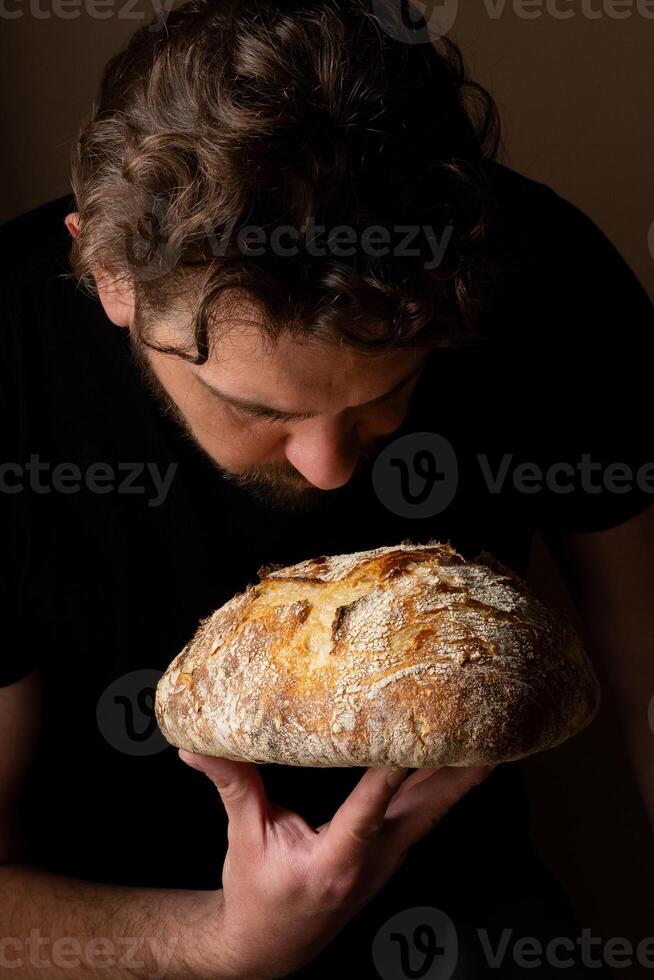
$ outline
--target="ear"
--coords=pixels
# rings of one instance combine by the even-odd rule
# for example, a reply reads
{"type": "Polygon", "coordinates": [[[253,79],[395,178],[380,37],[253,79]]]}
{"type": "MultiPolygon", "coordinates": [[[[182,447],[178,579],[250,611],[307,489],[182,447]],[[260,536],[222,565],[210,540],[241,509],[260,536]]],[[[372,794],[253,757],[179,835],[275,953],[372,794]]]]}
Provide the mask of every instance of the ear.
{"type": "Polygon", "coordinates": [[[133,321],[135,311],[134,292],[131,284],[123,282],[114,282],[111,273],[104,271],[95,275],[99,298],[108,317],[116,326],[130,328],[133,321]]]}
{"type": "Polygon", "coordinates": [[[64,222],[66,226],[72,237],[76,237],[78,233],[79,227],[79,214],[76,212],[74,212],[69,214],[65,217],[64,222]]]}
{"type": "MultiPolygon", "coordinates": [[[[100,300],[107,316],[116,325],[122,327],[130,327],[134,317],[134,298],[132,286],[121,282],[112,282],[112,276],[106,270],[95,274],[96,283],[100,300]]],[[[64,222],[68,230],[73,237],[77,236],[79,229],[79,215],[76,211],[65,216],[64,222]]]]}

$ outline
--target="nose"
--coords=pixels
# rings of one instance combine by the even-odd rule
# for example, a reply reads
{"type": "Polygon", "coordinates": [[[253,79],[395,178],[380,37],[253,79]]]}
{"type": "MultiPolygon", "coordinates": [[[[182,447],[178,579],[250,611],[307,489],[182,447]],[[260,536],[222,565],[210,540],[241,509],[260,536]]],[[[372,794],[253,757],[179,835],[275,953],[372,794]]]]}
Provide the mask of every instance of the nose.
{"type": "Polygon", "coordinates": [[[346,425],[343,420],[317,418],[303,422],[287,437],[284,450],[286,458],[301,475],[317,488],[325,490],[335,489],[347,483],[355,470],[360,453],[360,442],[355,426],[346,425]]]}

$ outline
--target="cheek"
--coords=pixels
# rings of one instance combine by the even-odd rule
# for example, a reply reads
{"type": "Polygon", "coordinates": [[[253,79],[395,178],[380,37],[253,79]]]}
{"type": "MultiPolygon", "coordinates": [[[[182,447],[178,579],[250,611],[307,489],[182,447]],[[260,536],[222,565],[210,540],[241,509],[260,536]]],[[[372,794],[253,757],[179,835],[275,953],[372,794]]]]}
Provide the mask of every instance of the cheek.
{"type": "Polygon", "coordinates": [[[283,448],[284,434],[276,427],[250,423],[238,416],[218,401],[197,382],[193,382],[181,369],[175,370],[167,359],[161,358],[155,361],[157,378],[179,410],[186,426],[199,446],[220,465],[236,470],[256,463],[283,459],[283,448]]]}
{"type": "Polygon", "coordinates": [[[256,426],[246,426],[230,429],[230,443],[232,451],[241,455],[246,461],[257,462],[272,461],[282,459],[284,438],[277,430],[256,426]]]}

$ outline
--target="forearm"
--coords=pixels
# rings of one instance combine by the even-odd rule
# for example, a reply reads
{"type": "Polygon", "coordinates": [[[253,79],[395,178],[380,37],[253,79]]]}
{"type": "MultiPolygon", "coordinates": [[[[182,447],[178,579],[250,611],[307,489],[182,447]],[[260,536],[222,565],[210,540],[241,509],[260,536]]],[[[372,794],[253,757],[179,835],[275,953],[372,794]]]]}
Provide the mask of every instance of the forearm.
{"type": "Polygon", "coordinates": [[[222,891],[205,891],[140,888],[99,884],[51,874],[31,864],[8,864],[0,867],[0,974],[10,971],[17,980],[39,977],[120,980],[164,980],[221,980],[225,976],[218,955],[222,891]]]}

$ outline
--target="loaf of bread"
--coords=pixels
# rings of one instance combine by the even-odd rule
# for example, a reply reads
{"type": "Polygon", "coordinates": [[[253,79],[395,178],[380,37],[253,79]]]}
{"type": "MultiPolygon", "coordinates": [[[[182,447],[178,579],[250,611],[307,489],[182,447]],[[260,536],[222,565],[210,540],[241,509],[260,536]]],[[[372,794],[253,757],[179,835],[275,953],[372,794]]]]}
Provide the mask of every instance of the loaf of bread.
{"type": "Polygon", "coordinates": [[[432,541],[426,544],[404,543],[349,555],[323,556],[288,567],[260,569],[260,584],[250,586],[202,621],[193,640],[177,655],[158,683],[155,702],[156,717],[164,737],[176,747],[230,759],[320,767],[365,766],[466,766],[515,760],[563,742],[593,720],[599,704],[599,684],[572,625],[553,615],[515,573],[486,554],[468,562],[449,545],[432,541]]]}

